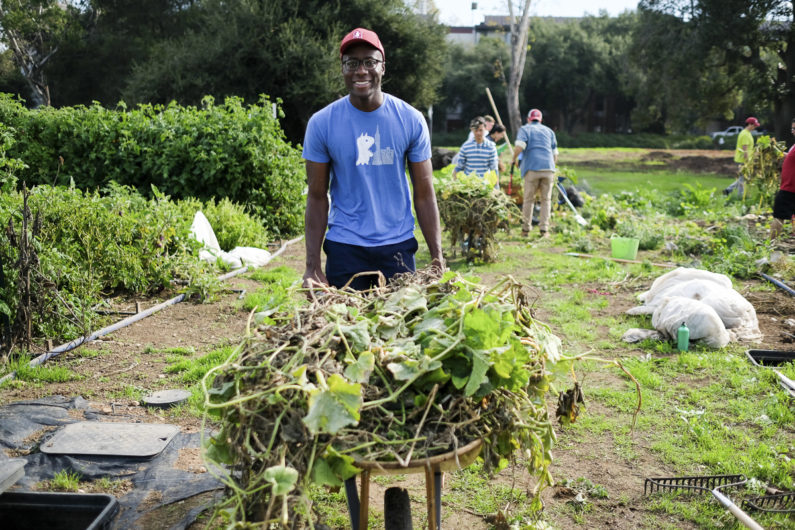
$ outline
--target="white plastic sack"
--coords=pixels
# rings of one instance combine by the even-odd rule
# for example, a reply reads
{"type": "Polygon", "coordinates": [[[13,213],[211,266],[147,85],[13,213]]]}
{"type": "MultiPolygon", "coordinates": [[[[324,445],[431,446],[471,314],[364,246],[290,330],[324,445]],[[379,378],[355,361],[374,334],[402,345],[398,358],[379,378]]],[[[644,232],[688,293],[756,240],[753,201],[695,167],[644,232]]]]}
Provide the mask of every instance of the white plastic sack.
{"type": "Polygon", "coordinates": [[[201,211],[197,211],[194,217],[190,230],[191,235],[208,249],[220,252],[221,249],[212,227],[206,216],[201,211]]]}
{"type": "Polygon", "coordinates": [[[271,253],[264,249],[252,247],[237,247],[228,253],[221,249],[212,227],[205,215],[199,210],[195,215],[190,231],[191,235],[204,246],[199,253],[199,258],[204,261],[215,263],[219,260],[230,269],[237,269],[246,266],[260,267],[268,263],[271,258],[271,253]]]}
{"type": "Polygon", "coordinates": [[[651,299],[662,294],[662,291],[672,286],[688,280],[700,280],[714,282],[726,288],[732,289],[731,279],[724,275],[704,270],[680,267],[657,278],[653,283],[649,290],[639,295],[638,299],[647,305],[651,299]]]}
{"type": "MultiPolygon", "coordinates": [[[[763,336],[759,330],[758,321],[753,305],[732,288],[730,280],[727,276],[697,269],[679,268],[656,279],[650,290],[638,296],[644,301],[644,305],[628,309],[627,314],[654,314],[667,298],[682,297],[700,301],[713,309],[720,319],[731,340],[738,341],[760,341],[763,336]]],[[[716,336],[710,341],[717,343],[724,341],[722,336],[716,336]]]]}
{"type": "Polygon", "coordinates": [[[228,253],[221,250],[213,250],[206,248],[199,250],[199,258],[203,261],[211,263],[216,263],[220,260],[228,269],[237,269],[244,266],[239,258],[232,256],[228,253]]]}
{"type": "Polygon", "coordinates": [[[657,340],[663,340],[665,337],[660,332],[655,329],[631,328],[624,333],[622,337],[623,342],[633,343],[648,339],[657,340]]]}
{"type": "Polygon", "coordinates": [[[229,256],[238,259],[243,264],[247,266],[260,267],[266,265],[271,259],[271,253],[266,250],[254,247],[236,247],[228,253],[229,256]]]}
{"type": "Polygon", "coordinates": [[[715,348],[721,348],[728,344],[731,338],[719,316],[713,308],[701,301],[679,296],[666,297],[655,310],[652,316],[652,326],[672,340],[676,338],[678,328],[684,323],[690,329],[690,341],[701,340],[706,344],[715,348]]]}

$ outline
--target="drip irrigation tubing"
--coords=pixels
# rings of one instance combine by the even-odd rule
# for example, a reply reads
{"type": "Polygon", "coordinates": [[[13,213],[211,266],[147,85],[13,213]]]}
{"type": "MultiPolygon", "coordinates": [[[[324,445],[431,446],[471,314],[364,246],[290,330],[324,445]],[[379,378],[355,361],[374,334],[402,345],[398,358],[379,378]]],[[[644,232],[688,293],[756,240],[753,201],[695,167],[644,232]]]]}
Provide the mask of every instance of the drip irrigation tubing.
{"type": "MultiPolygon", "coordinates": [[[[587,259],[601,259],[614,261],[622,263],[639,264],[647,263],[639,260],[633,260],[618,258],[599,256],[588,254],[580,253],[568,252],[564,255],[575,257],[587,259]]],[[[650,263],[648,264],[655,266],[665,268],[674,268],[678,265],[663,263],[650,263]]]]}
{"type": "MultiPolygon", "coordinates": [[[[49,351],[31,360],[28,366],[35,367],[62,353],[70,351],[85,343],[91,342],[96,339],[128,326],[153,314],[167,307],[183,301],[187,296],[183,293],[152,307],[97,331],[87,336],[82,337],[56,347],[49,351]]],[[[303,236],[284,242],[280,249],[271,255],[265,265],[284,251],[290,245],[301,240],[303,236]]],[[[244,266],[218,277],[218,281],[224,281],[248,270],[248,266],[244,266]]],[[[16,377],[16,372],[11,372],[0,379],[0,385],[16,377]]]]}
{"type": "Polygon", "coordinates": [[[786,292],[792,296],[795,296],[795,290],[779,280],[768,275],[760,272],[760,276],[772,283],[786,292]]]}

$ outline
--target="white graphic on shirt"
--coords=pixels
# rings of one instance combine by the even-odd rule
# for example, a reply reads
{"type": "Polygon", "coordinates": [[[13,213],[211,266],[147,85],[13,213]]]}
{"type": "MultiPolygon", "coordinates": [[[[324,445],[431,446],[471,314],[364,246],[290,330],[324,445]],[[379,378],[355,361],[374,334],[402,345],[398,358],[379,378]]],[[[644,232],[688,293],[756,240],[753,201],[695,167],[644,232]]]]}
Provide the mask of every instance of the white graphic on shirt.
{"type": "Polygon", "coordinates": [[[372,157],[372,165],[376,166],[383,165],[390,165],[394,163],[395,155],[395,150],[389,147],[381,148],[380,133],[378,126],[374,138],[363,132],[357,139],[357,160],[356,165],[369,165],[372,157]],[[370,152],[370,147],[375,145],[375,153],[370,152]]]}
{"type": "Polygon", "coordinates": [[[370,159],[374,154],[370,152],[370,148],[375,141],[374,138],[363,132],[356,140],[358,157],[355,165],[369,165],[370,159]]]}

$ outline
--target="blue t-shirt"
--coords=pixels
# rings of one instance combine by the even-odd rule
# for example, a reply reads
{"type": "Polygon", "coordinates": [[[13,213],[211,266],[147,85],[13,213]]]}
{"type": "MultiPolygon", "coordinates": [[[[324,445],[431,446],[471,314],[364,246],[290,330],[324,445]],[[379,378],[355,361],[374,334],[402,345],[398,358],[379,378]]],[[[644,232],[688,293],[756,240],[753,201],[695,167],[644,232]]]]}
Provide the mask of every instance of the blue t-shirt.
{"type": "Polygon", "coordinates": [[[556,137],[552,130],[538,122],[532,122],[521,127],[516,138],[516,142],[524,142],[526,145],[522,153],[522,158],[520,166],[520,170],[523,175],[526,171],[555,170],[554,153],[557,148],[556,137]]]}
{"type": "Polygon", "coordinates": [[[430,138],[425,120],[421,113],[404,101],[385,93],[381,107],[371,112],[357,110],[347,97],[340,98],[314,114],[308,122],[302,157],[310,161],[330,164],[330,208],[326,238],[333,241],[362,246],[378,246],[398,243],[413,237],[414,226],[408,177],[405,168],[405,161],[420,162],[431,158],[430,138]]]}

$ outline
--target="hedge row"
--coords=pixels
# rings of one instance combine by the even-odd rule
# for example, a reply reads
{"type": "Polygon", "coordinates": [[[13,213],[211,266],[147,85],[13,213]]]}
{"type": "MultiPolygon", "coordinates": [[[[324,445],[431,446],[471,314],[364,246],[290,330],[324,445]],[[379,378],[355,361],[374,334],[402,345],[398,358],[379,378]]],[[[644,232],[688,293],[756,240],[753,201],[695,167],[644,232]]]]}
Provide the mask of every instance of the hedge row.
{"type": "Polygon", "coordinates": [[[244,205],[264,222],[266,230],[275,236],[285,237],[299,233],[303,226],[303,192],[305,180],[300,151],[287,142],[274,112],[275,107],[264,95],[256,105],[245,105],[240,98],[229,97],[220,106],[207,96],[199,107],[143,105],[129,111],[122,103],[113,111],[99,105],[29,110],[10,95],[0,93],[0,122],[15,129],[15,142],[7,154],[24,162],[28,167],[16,173],[19,180],[29,184],[68,185],[72,180],[80,189],[104,189],[111,181],[136,188],[142,193],[151,195],[152,186],[177,199],[192,197],[200,199],[225,198],[244,205]]]}

